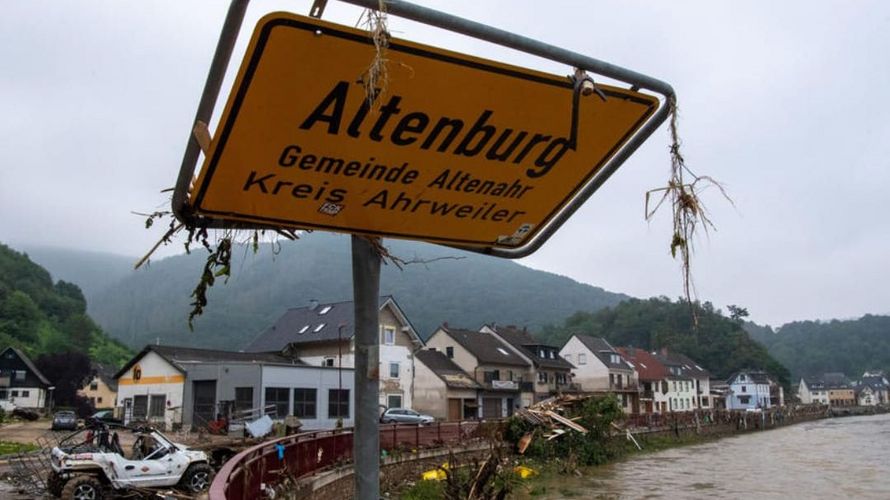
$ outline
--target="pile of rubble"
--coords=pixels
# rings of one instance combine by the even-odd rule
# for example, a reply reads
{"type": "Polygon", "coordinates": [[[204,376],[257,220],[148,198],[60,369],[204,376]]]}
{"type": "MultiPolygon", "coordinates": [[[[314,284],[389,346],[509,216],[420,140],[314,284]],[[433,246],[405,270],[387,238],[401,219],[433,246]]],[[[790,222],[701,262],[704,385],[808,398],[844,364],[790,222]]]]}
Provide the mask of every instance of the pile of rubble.
{"type": "MultiPolygon", "coordinates": [[[[573,395],[566,395],[547,399],[523,409],[517,410],[514,415],[537,427],[544,430],[543,437],[548,440],[557,438],[569,432],[577,432],[585,434],[589,431],[575,421],[581,417],[569,418],[564,415],[569,411],[587,398],[573,395]]],[[[529,432],[520,439],[518,445],[520,454],[523,454],[531,442],[534,432],[529,432]]]]}

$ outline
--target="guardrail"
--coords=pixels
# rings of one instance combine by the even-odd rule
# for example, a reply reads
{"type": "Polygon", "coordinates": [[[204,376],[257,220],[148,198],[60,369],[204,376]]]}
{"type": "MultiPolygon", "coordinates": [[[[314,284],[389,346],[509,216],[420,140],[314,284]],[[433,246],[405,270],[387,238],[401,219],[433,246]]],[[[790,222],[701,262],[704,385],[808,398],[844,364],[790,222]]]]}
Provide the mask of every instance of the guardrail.
{"type": "MultiPolygon", "coordinates": [[[[260,492],[261,484],[273,486],[284,478],[299,479],[337,465],[342,465],[352,460],[353,442],[353,429],[301,433],[271,440],[244,450],[225,463],[218,472],[210,488],[210,500],[244,499],[254,497],[260,492]]],[[[463,443],[471,439],[485,437],[492,426],[500,426],[499,422],[472,421],[440,422],[428,425],[396,424],[380,424],[380,449],[390,450],[427,448],[463,443]]]]}

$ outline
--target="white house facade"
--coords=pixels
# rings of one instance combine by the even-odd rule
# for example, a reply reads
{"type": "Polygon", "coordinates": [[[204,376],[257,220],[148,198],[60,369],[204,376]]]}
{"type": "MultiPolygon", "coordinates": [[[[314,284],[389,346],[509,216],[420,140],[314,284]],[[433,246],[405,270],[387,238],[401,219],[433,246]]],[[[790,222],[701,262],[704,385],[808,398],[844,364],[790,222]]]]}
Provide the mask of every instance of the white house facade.
{"type": "Polygon", "coordinates": [[[751,370],[737,372],[728,378],[727,383],[729,386],[729,390],[726,396],[726,408],[730,410],[765,409],[772,407],[770,389],[771,382],[765,372],[751,370]]]}

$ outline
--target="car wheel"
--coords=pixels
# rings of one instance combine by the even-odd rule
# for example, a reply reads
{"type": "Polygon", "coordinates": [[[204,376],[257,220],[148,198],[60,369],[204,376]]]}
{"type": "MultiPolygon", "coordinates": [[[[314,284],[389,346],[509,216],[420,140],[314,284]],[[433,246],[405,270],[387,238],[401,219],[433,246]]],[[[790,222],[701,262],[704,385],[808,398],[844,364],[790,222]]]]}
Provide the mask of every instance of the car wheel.
{"type": "Polygon", "coordinates": [[[103,489],[102,485],[97,478],[87,475],[82,475],[75,477],[67,482],[63,488],[61,496],[63,500],[101,500],[103,497],[103,489]]]}
{"type": "Polygon", "coordinates": [[[190,466],[180,481],[180,486],[185,490],[193,494],[200,493],[207,490],[212,482],[213,470],[211,466],[205,463],[198,463],[190,466]]]}

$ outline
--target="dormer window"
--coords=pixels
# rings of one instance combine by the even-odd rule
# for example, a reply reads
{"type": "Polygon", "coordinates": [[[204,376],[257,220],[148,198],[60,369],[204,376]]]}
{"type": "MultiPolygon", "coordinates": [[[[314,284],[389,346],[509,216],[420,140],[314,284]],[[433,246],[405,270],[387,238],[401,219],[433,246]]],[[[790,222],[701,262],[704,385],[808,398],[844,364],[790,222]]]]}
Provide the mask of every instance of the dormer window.
{"type": "Polygon", "coordinates": [[[541,358],[545,358],[546,360],[546,352],[544,349],[540,349],[539,352],[539,357],[541,358]]]}
{"type": "Polygon", "coordinates": [[[550,359],[554,359],[556,358],[555,351],[551,351],[553,350],[549,351],[549,357],[550,359]]]}

